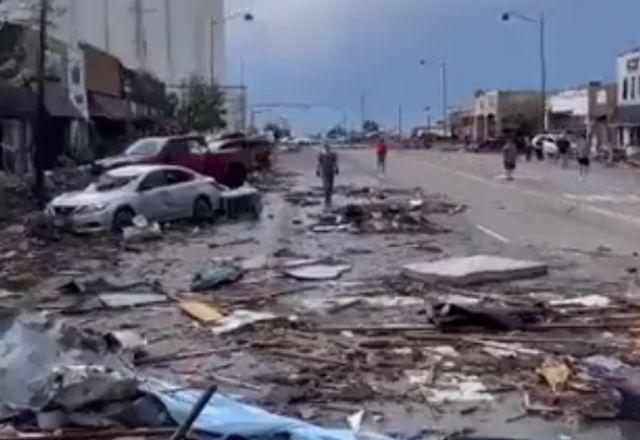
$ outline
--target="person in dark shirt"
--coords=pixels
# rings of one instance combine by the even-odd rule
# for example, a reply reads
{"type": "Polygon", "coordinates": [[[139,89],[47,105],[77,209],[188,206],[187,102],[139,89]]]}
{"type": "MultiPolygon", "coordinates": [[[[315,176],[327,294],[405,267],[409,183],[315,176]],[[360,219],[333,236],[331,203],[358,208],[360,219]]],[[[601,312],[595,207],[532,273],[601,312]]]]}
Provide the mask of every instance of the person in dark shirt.
{"type": "Polygon", "coordinates": [[[332,197],[333,193],[335,176],[339,174],[338,161],[337,154],[332,151],[329,144],[325,144],[321,153],[319,154],[316,175],[322,179],[323,190],[324,194],[325,208],[330,208],[332,204],[332,197]]]}

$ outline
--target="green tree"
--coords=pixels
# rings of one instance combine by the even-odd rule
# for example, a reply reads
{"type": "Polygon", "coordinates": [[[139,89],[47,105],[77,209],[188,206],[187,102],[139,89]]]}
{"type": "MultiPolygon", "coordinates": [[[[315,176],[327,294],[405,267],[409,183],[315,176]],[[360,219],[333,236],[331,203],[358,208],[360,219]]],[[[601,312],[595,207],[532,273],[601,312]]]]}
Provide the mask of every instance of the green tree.
{"type": "Polygon", "coordinates": [[[207,84],[202,77],[196,76],[192,76],[187,82],[183,83],[184,94],[177,113],[179,123],[185,130],[202,132],[225,128],[226,124],[224,117],[226,112],[224,108],[225,99],[224,94],[221,89],[217,84],[211,85],[207,84]]]}
{"type": "Polygon", "coordinates": [[[372,120],[366,120],[363,124],[362,130],[366,133],[378,132],[379,130],[379,124],[372,120]]]}

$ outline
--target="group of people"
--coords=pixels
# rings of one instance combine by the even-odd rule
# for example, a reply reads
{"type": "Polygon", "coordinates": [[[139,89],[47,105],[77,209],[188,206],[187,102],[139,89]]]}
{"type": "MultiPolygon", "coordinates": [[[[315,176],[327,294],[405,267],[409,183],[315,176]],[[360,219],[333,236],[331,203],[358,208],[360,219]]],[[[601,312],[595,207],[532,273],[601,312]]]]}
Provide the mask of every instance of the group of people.
{"type": "MultiPolygon", "coordinates": [[[[321,178],[323,187],[324,199],[325,208],[330,208],[332,204],[332,200],[334,189],[335,178],[339,173],[338,156],[331,148],[330,143],[325,143],[323,149],[319,155],[316,172],[317,177],[321,178]]],[[[386,142],[382,136],[374,144],[378,173],[382,175],[386,173],[386,160],[388,153],[388,147],[386,142]]]]}
{"type": "MultiPolygon", "coordinates": [[[[502,151],[503,157],[503,164],[505,171],[505,176],[507,180],[513,180],[515,171],[517,164],[517,158],[519,150],[524,147],[527,161],[530,161],[534,150],[539,160],[544,160],[544,148],[542,140],[538,140],[536,146],[520,137],[516,137],[506,141],[502,151]]],[[[585,139],[580,141],[576,150],[576,156],[579,167],[580,178],[583,179],[588,174],[591,161],[591,144],[585,139]]],[[[561,135],[555,142],[557,153],[557,159],[561,164],[562,168],[567,168],[571,153],[571,143],[565,135],[561,135]]]]}

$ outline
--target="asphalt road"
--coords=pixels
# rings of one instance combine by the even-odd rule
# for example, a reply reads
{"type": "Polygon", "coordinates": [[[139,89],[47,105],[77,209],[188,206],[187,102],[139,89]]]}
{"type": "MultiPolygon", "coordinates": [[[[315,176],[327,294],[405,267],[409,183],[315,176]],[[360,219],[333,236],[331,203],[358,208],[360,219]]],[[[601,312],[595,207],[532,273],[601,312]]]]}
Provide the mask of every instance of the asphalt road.
{"type": "MultiPolygon", "coordinates": [[[[428,191],[444,193],[454,200],[469,206],[467,217],[477,232],[501,247],[522,248],[528,246],[593,251],[601,247],[610,248],[615,254],[630,255],[640,250],[640,170],[625,167],[607,168],[598,163],[593,165],[590,175],[584,181],[580,181],[576,164],[564,169],[551,162],[519,162],[515,181],[506,181],[502,174],[500,155],[454,152],[405,150],[392,151],[388,159],[387,176],[379,179],[389,185],[418,186],[428,191]]],[[[373,152],[369,150],[341,151],[341,161],[375,177],[373,152]]]]}

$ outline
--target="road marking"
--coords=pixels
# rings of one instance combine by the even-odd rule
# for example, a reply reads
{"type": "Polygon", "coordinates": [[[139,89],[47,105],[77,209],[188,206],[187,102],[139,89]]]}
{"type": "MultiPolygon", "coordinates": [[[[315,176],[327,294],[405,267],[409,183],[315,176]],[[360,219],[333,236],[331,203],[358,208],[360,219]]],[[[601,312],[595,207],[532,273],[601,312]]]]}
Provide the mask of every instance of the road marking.
{"type": "Polygon", "coordinates": [[[481,231],[495,239],[503,243],[509,243],[509,239],[495,232],[490,229],[479,224],[474,225],[481,231]]]}
{"type": "MultiPolygon", "coordinates": [[[[548,195],[537,191],[521,189],[513,186],[501,184],[489,179],[468,173],[440,164],[436,165],[425,160],[423,163],[438,170],[445,170],[453,174],[490,186],[497,188],[516,191],[528,196],[549,202],[549,201],[559,203],[570,207],[575,208],[576,204],[562,198],[548,195]]],[[[583,210],[589,212],[627,223],[640,228],[640,218],[585,204],[578,204],[583,210]]]]}

